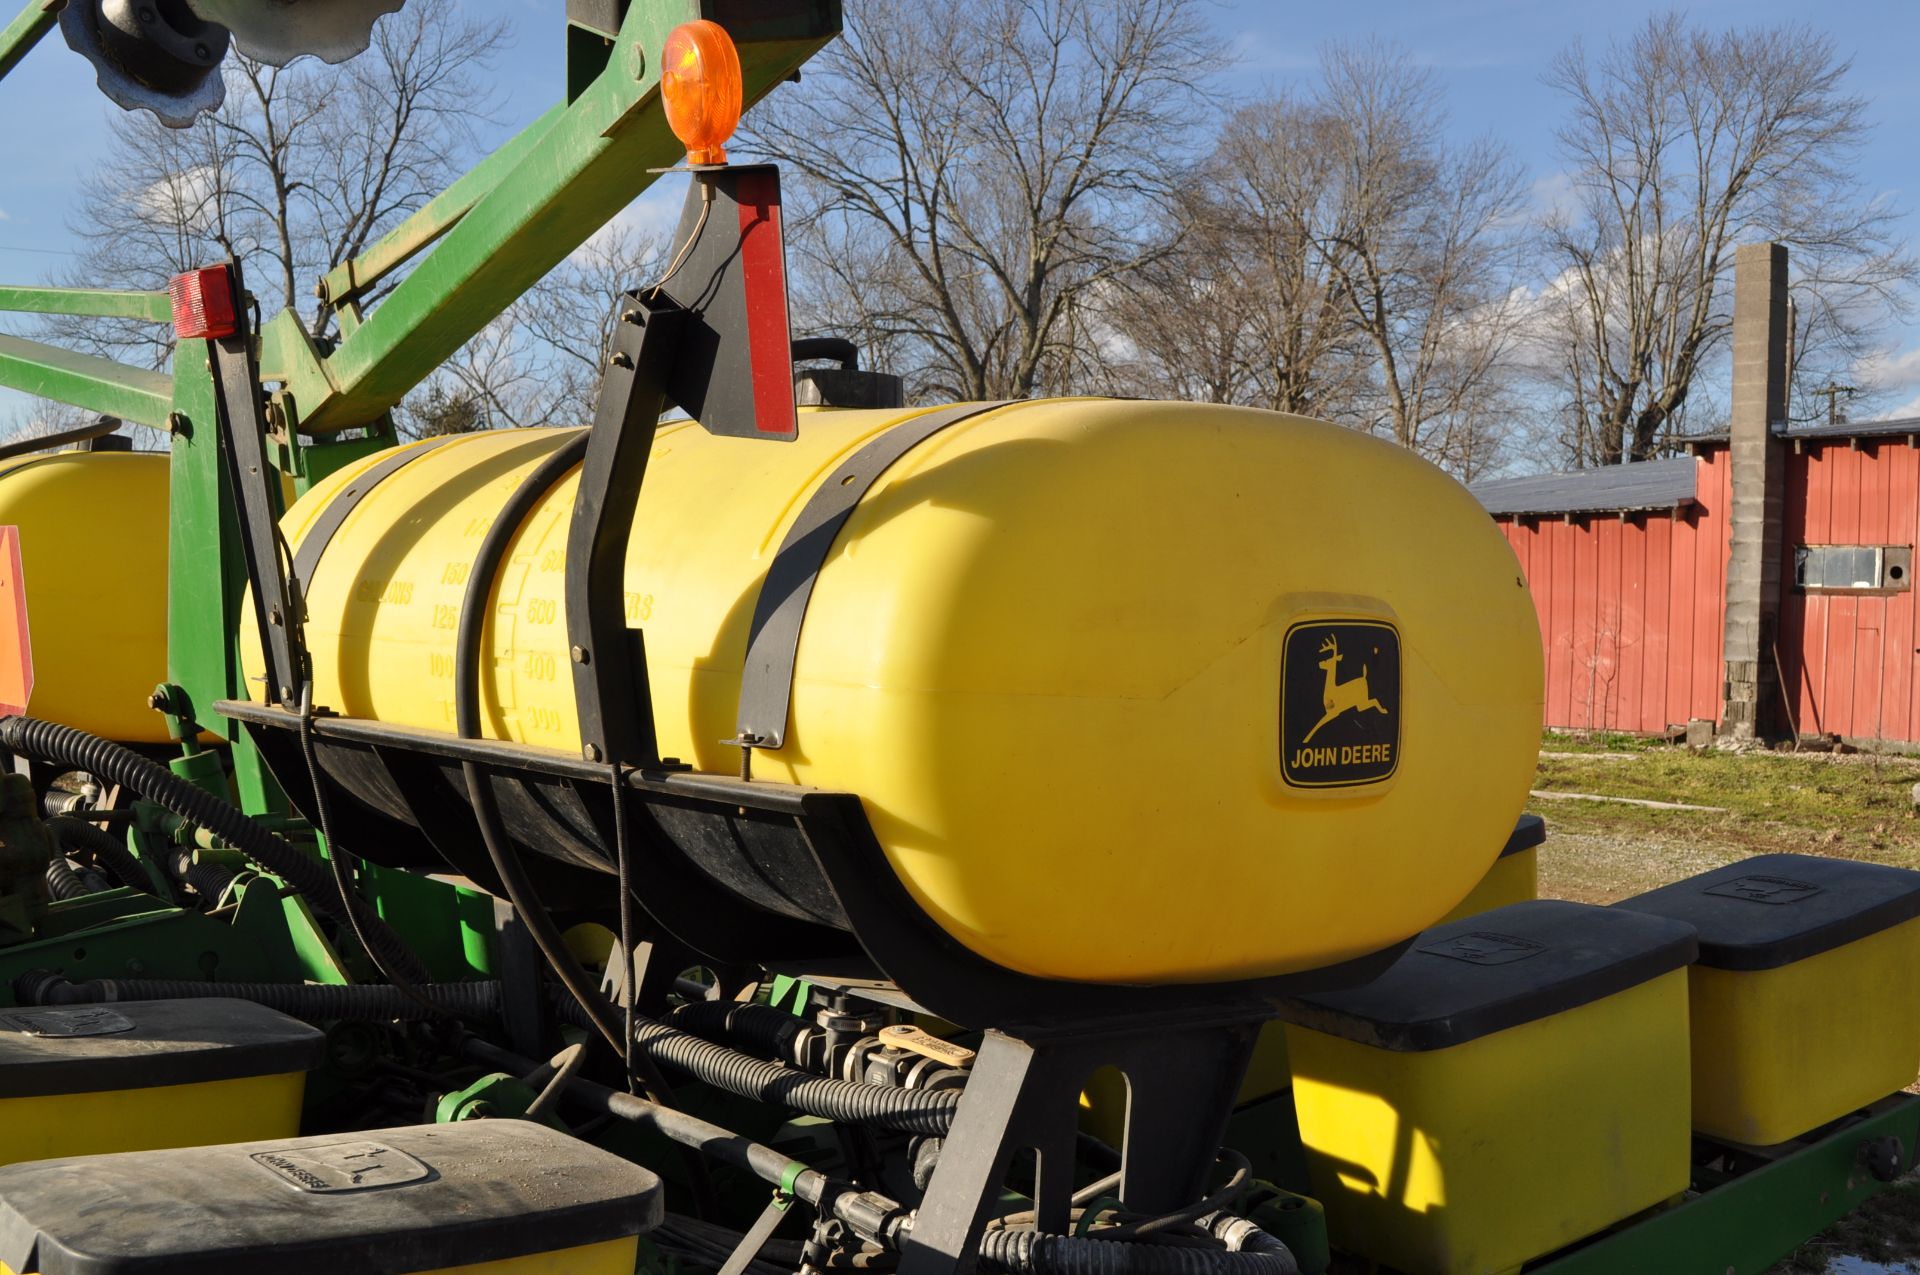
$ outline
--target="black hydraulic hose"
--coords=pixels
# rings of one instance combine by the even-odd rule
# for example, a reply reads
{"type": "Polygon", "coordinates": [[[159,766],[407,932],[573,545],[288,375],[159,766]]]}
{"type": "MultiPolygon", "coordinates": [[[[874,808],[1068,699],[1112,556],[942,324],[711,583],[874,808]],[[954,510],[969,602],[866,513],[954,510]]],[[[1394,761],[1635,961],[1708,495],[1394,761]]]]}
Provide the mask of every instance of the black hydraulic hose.
{"type": "MultiPolygon", "coordinates": [[[[635,1039],[641,1053],[659,1063],[677,1068],[714,1087],[758,1101],[779,1104],[829,1120],[872,1125],[909,1133],[941,1136],[950,1128],[962,1096],[959,1090],[911,1090],[818,1076],[731,1049],[643,1016],[636,1016],[635,1039]]],[[[585,1027],[584,1012],[575,1004],[562,1000],[560,1014],[585,1027]]]]}
{"type": "MultiPolygon", "coordinates": [[[[76,729],[24,716],[0,717],[0,746],[12,752],[76,767],[126,788],[209,830],[266,871],[282,878],[317,910],[351,929],[327,870],[268,828],[241,811],[134,751],[76,729]]],[[[382,963],[419,983],[427,980],[426,970],[398,934],[362,901],[354,900],[362,924],[382,963]]]]}
{"type": "Polygon", "coordinates": [[[1212,1229],[1227,1247],[1175,1245],[1044,1234],[1028,1230],[991,1230],[982,1237],[980,1256],[982,1269],[1019,1275],[1300,1275],[1297,1261],[1283,1242],[1241,1219],[1219,1215],[1221,1219],[1212,1229]]]}
{"type": "MultiPolygon", "coordinates": [[[[733,1167],[746,1171],[818,1208],[834,1191],[851,1188],[773,1148],[757,1143],[735,1132],[675,1109],[574,1076],[569,1080],[570,1092],[601,1112],[655,1130],[672,1141],[733,1167]]],[[[529,1060],[473,1037],[464,1044],[465,1052],[487,1065],[524,1074],[535,1065],[529,1060]]]]}
{"type": "Polygon", "coordinates": [[[308,1021],[424,1021],[446,1013],[467,1017],[497,1016],[502,999],[498,981],[414,985],[426,1005],[388,984],[340,985],[220,982],[140,979],[102,979],[74,982],[57,973],[38,969],[14,980],[15,999],[22,1004],[61,1005],[151,1000],[222,998],[247,1000],[308,1021]]]}
{"type": "Polygon", "coordinates": [[[45,875],[49,893],[54,901],[63,901],[83,897],[91,892],[88,886],[82,882],[64,858],[56,858],[49,863],[45,875]]]}
{"type": "MultiPolygon", "coordinates": [[[[510,542],[535,505],[584,457],[589,434],[584,429],[560,445],[526,476],[494,517],[470,564],[456,632],[455,685],[456,730],[461,738],[481,738],[479,683],[480,650],[489,598],[498,569],[510,542]]],[[[577,1002],[588,1008],[586,1026],[598,1031],[618,1054],[626,1056],[621,1018],[566,946],[559,931],[536,898],[534,888],[505,834],[490,782],[475,763],[464,762],[463,774],[482,839],[506,894],[550,966],[577,1002]]]]}
{"type": "Polygon", "coordinates": [[[758,1056],[798,1063],[795,1051],[797,1039],[809,1030],[805,1021],[773,1006],[753,1002],[699,1001],[680,1005],[668,1016],[668,1024],[705,1039],[721,1041],[758,1056]]]}
{"type": "Polygon", "coordinates": [[[154,880],[122,840],[91,823],[71,816],[62,815],[46,819],[45,824],[58,845],[79,857],[91,858],[123,885],[140,892],[151,894],[158,892],[154,880]]]}
{"type": "Polygon", "coordinates": [[[206,908],[210,909],[218,906],[232,887],[236,879],[235,874],[213,864],[197,863],[188,867],[184,875],[184,880],[203,900],[206,908]]]}

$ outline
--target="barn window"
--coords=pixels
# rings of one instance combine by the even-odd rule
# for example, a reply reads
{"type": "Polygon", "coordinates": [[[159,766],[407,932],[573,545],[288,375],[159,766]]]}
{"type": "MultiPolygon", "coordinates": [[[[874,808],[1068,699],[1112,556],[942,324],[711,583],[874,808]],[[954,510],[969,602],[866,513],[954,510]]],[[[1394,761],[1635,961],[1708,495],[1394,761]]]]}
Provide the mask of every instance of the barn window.
{"type": "Polygon", "coordinates": [[[1849,591],[1882,592],[1904,591],[1911,587],[1912,546],[1807,545],[1795,550],[1795,585],[1807,591],[1849,591]]]}

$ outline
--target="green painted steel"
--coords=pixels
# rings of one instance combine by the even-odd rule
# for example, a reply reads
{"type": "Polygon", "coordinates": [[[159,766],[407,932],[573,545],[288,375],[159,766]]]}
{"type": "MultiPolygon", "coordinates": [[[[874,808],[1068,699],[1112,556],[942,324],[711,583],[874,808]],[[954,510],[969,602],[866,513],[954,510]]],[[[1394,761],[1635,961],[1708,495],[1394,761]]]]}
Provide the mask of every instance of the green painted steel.
{"type": "Polygon", "coordinates": [[[223,698],[250,698],[241,682],[238,637],[246,579],[239,551],[239,529],[235,504],[229,500],[217,440],[215,388],[206,341],[185,339],[176,346],[169,507],[168,679],[185,693],[193,719],[232,740],[241,735],[237,727],[211,713],[211,704],[223,698]]]}
{"type": "MultiPolygon", "coordinates": [[[[667,126],[657,91],[658,52],[672,27],[702,14],[700,0],[659,0],[631,7],[605,72],[558,116],[528,156],[503,174],[361,324],[324,361],[298,331],[295,316],[283,313],[270,323],[262,365],[285,379],[304,430],[317,434],[375,420],[655,180],[657,171],[682,159],[684,151],[667,126]]],[[[816,30],[798,38],[747,41],[740,44],[746,103],[757,102],[838,32],[838,14],[823,14],[816,30]]]]}
{"type": "Polygon", "coordinates": [[[170,323],[172,318],[170,296],[164,292],[18,286],[0,286],[0,310],[17,312],[142,319],[157,323],[170,323]]]}
{"type": "Polygon", "coordinates": [[[148,895],[120,888],[50,905],[34,941],[0,949],[0,1003],[13,1004],[13,980],[33,970],[53,969],[76,981],[100,978],[143,978],[246,981],[299,981],[303,972],[289,958],[285,939],[238,929],[222,920],[163,904],[148,895]]]}
{"type": "Polygon", "coordinates": [[[0,77],[5,77],[55,24],[61,0],[29,0],[25,7],[0,33],[0,77]]]}
{"type": "Polygon", "coordinates": [[[0,383],[29,394],[51,399],[156,428],[165,426],[172,393],[172,378],[163,373],[130,367],[108,360],[9,335],[0,335],[0,383]]]}
{"type": "MultiPolygon", "coordinates": [[[[1864,1145],[1888,1135],[1901,1139],[1904,1163],[1911,1163],[1920,1137],[1920,1098],[1898,1094],[1875,1105],[1865,1118],[1846,1123],[1820,1139],[1724,1180],[1698,1184],[1705,1189],[1672,1206],[1530,1270],[1530,1275],[1619,1275],[1623,1272],[1657,1271],[1664,1275],[1761,1275],[1787,1254],[1888,1187],[1868,1173],[1861,1158],[1864,1145]]],[[[1591,1150],[1567,1147],[1570,1156],[1591,1150]]]]}
{"type": "Polygon", "coordinates": [[[356,258],[334,268],[322,279],[318,290],[324,303],[336,306],[362,296],[396,268],[439,239],[459,221],[481,197],[491,191],[542,142],[565,108],[554,106],[356,258]]]}

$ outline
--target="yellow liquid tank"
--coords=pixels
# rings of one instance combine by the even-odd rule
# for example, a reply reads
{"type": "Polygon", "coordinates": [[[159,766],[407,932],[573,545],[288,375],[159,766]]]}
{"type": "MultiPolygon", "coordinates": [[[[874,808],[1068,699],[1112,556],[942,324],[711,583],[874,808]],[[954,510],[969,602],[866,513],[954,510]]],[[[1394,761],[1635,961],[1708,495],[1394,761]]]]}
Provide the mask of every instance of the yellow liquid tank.
{"type": "MultiPolygon", "coordinates": [[[[147,703],[167,671],[166,631],[168,458],[163,454],[70,452],[0,461],[0,525],[17,527],[34,674],[29,713],[125,743],[166,743],[166,719],[147,703]]],[[[0,623],[14,623],[11,612],[0,616],[0,623]]]]}
{"type": "MultiPolygon", "coordinates": [[[[908,450],[861,499],[822,569],[801,630],[786,744],[755,753],[754,777],[858,793],[893,871],[932,919],[980,956],[1021,973],[1062,979],[1146,983],[1261,978],[1356,958],[1403,940],[1464,899],[1494,859],[1524,804],[1541,722],[1541,651],[1535,614],[1510,550],[1471,495],[1437,469],[1391,445],[1324,423],[1241,408],[1095,400],[1021,402],[961,421],[908,450]]],[[[919,412],[806,411],[793,444],[712,437],[690,423],[661,428],[639,504],[626,574],[626,618],[644,630],[661,751],[707,772],[732,773],[742,663],[760,584],[789,527],[815,490],[849,453],[919,412]]],[[[347,715],[452,733],[455,633],[471,556],[506,497],[565,434],[516,430],[447,441],[363,492],[320,559],[307,595],[317,703],[347,715]]],[[[481,681],[488,736],[578,751],[562,589],[574,477],[566,478],[523,524],[493,589],[481,681]]],[[[295,549],[322,512],[376,457],[319,483],[285,519],[295,549]]]]}

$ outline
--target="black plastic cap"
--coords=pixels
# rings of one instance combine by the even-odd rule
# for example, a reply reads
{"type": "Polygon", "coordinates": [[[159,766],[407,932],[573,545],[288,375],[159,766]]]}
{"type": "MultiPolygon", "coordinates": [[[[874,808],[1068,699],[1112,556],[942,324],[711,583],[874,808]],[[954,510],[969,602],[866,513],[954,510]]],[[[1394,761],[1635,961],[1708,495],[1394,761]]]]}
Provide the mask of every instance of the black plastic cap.
{"type": "Polygon", "coordinates": [[[1572,902],[1534,899],[1430,929],[1416,938],[1405,955],[1373,983],[1354,989],[1303,996],[1285,1001],[1279,1017],[1290,1023],[1394,1052],[1424,1052],[1445,1048],[1562,1013],[1627,990],[1691,963],[1698,949],[1694,928],[1681,922],[1572,902]]]}
{"type": "Polygon", "coordinates": [[[1700,964],[1741,972],[1782,967],[1875,934],[1920,915],[1920,871],[1811,855],[1776,854],[1756,857],[1615,903],[1614,908],[1678,920],[1694,926],[1700,934],[1700,964]]]}

